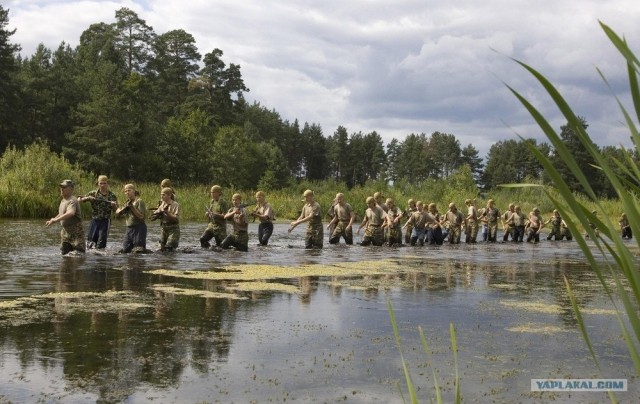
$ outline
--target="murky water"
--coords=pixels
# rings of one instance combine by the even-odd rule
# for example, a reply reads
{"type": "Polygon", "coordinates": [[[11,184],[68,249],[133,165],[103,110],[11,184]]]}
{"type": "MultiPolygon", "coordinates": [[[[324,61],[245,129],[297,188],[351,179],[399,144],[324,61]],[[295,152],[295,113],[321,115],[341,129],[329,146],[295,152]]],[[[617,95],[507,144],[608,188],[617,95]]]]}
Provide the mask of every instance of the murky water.
{"type": "MultiPolygon", "coordinates": [[[[627,378],[630,391],[616,395],[624,402],[638,402],[640,391],[617,321],[599,283],[574,242],[542,242],[538,245],[505,243],[431,247],[384,248],[337,245],[314,251],[303,250],[304,228],[288,234],[284,223],[277,225],[270,247],[255,247],[257,226],[251,227],[249,253],[201,251],[197,245],[204,223],[182,224],[182,252],[173,254],[116,255],[124,229],[121,223],[114,224],[106,253],[90,252],[81,257],[60,257],[58,228],[46,229],[40,221],[4,221],[0,225],[0,402],[231,402],[402,402],[398,384],[407,398],[402,368],[387,309],[388,300],[393,304],[403,340],[403,352],[423,403],[434,397],[433,381],[419,337],[418,325],[424,328],[446,403],[452,400],[454,370],[448,324],[456,325],[462,393],[466,402],[607,402],[606,393],[531,393],[531,378],[627,378]],[[602,368],[599,374],[579,333],[563,284],[563,274],[570,279],[579,300],[602,368]],[[278,267],[287,267],[287,272],[271,276],[278,267]]],[[[149,226],[150,245],[157,239],[157,226],[149,226]]]]}

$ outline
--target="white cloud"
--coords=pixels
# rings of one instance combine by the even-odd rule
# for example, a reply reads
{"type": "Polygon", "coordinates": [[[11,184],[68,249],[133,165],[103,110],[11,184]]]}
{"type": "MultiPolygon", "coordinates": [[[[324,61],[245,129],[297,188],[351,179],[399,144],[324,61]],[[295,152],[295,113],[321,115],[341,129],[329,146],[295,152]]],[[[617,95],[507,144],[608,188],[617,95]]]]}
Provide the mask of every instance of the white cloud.
{"type": "Polygon", "coordinates": [[[484,156],[493,141],[515,137],[514,130],[521,135],[544,140],[531,119],[503,83],[507,83],[532,100],[559,127],[563,122],[540,87],[526,71],[507,57],[520,59],[539,70],[559,87],[579,114],[587,119],[593,136],[599,144],[630,144],[620,125],[620,116],[608,90],[594,68],[599,66],[609,79],[614,93],[623,93],[626,73],[623,62],[598,25],[599,18],[633,41],[640,33],[637,18],[640,13],[640,2],[630,0],[563,2],[544,0],[534,2],[517,0],[458,1],[448,2],[411,0],[385,1],[375,0],[282,2],[250,0],[240,1],[207,0],[114,1],[8,1],[11,26],[19,29],[13,40],[23,46],[24,54],[29,55],[40,42],[53,49],[63,40],[75,46],[82,32],[94,22],[114,22],[115,9],[130,7],[158,33],[181,28],[193,35],[202,55],[218,47],[223,50],[225,62],[240,64],[245,83],[251,90],[247,97],[279,112],[284,119],[319,123],[329,135],[341,124],[351,132],[376,130],[387,141],[413,133],[440,131],[454,134],[463,144],[474,143],[484,156]]]}

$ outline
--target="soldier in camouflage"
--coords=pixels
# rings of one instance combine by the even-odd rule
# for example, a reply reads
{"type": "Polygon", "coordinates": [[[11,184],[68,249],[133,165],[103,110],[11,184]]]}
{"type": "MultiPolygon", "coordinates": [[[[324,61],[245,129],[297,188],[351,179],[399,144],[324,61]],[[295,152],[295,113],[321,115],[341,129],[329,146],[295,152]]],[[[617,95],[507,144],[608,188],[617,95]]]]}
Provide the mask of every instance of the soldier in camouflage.
{"type": "Polygon", "coordinates": [[[356,233],[359,234],[362,227],[366,226],[364,236],[361,245],[364,246],[372,245],[377,246],[382,246],[384,243],[384,232],[382,227],[385,221],[386,214],[382,208],[378,205],[373,197],[368,197],[366,200],[367,208],[365,212],[365,216],[356,233]]]}
{"type": "Polygon", "coordinates": [[[400,221],[402,217],[402,212],[395,204],[393,198],[387,198],[385,204],[387,208],[386,222],[387,234],[387,244],[390,246],[402,246],[402,229],[400,221]]]}
{"type": "Polygon", "coordinates": [[[58,222],[62,225],[61,234],[61,253],[65,255],[73,251],[84,253],[85,249],[84,232],[81,217],[81,210],[79,202],[73,195],[75,185],[72,180],[65,180],[59,184],[62,199],[59,206],[58,214],[46,222],[47,227],[54,223],[58,222]]]}
{"type": "Polygon", "coordinates": [[[211,200],[208,208],[206,209],[205,214],[210,222],[200,238],[201,247],[206,248],[211,247],[210,240],[215,239],[216,246],[220,246],[222,242],[227,236],[227,224],[224,218],[225,214],[229,211],[230,207],[228,203],[221,197],[222,194],[220,185],[213,185],[210,190],[211,200]]]}
{"type": "Polygon", "coordinates": [[[233,247],[237,250],[245,252],[248,251],[248,216],[246,211],[242,205],[242,200],[241,195],[236,193],[232,197],[232,203],[233,207],[228,210],[224,217],[225,220],[231,220],[233,224],[233,232],[224,239],[220,246],[221,248],[226,249],[233,247]]]}
{"type": "Polygon", "coordinates": [[[460,243],[462,228],[464,225],[465,218],[462,212],[458,211],[454,203],[450,203],[449,208],[444,217],[442,224],[448,223],[449,230],[448,235],[448,242],[451,244],[458,244],[460,243]]]}
{"type": "Polygon", "coordinates": [[[118,206],[116,196],[109,188],[108,177],[104,175],[99,175],[97,182],[99,188],[84,195],[78,198],[79,202],[89,201],[92,209],[92,219],[89,225],[87,240],[88,248],[93,248],[102,249],[106,248],[107,241],[110,228],[111,216],[118,206]]]}
{"type": "Polygon", "coordinates": [[[488,233],[487,242],[496,242],[497,238],[498,220],[500,216],[499,210],[495,207],[495,203],[493,199],[489,199],[487,206],[485,210],[481,219],[487,223],[488,229],[488,233]]]}
{"type": "Polygon", "coordinates": [[[294,230],[296,226],[307,221],[308,225],[305,240],[305,249],[323,248],[323,238],[322,211],[320,205],[315,201],[313,191],[308,189],[303,194],[305,204],[298,219],[292,222],[288,232],[290,232],[294,230]]]}

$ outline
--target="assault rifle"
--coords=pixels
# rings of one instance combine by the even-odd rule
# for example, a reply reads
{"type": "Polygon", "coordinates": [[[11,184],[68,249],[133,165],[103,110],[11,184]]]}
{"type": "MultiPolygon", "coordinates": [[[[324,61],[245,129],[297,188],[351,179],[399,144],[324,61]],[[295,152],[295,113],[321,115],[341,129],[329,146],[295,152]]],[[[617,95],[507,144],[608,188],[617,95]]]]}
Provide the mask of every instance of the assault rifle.
{"type": "Polygon", "coordinates": [[[156,209],[153,210],[150,216],[150,218],[153,222],[154,221],[160,218],[165,214],[167,209],[168,209],[168,205],[164,210],[160,210],[160,206],[162,205],[162,201],[160,201],[156,209]]]}

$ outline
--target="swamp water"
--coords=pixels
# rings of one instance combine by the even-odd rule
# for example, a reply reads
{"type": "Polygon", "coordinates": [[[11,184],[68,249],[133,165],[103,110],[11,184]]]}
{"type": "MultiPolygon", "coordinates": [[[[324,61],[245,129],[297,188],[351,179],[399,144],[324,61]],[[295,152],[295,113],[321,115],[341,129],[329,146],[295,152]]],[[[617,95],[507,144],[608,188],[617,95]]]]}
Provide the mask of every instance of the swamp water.
{"type": "MultiPolygon", "coordinates": [[[[640,402],[640,390],[613,309],[575,242],[507,243],[428,247],[382,248],[325,244],[324,250],[303,250],[304,227],[288,235],[286,223],[276,224],[270,247],[255,247],[257,226],[251,225],[249,253],[201,251],[198,241],[204,223],[182,224],[182,252],[170,254],[117,255],[124,230],[121,222],[114,223],[106,252],[74,257],[59,256],[59,227],[45,228],[42,221],[0,220],[0,402],[126,402],[130,403],[275,402],[402,402],[401,389],[408,398],[402,367],[387,308],[388,300],[393,304],[405,355],[421,403],[434,398],[433,381],[419,337],[418,326],[423,327],[432,352],[432,359],[445,402],[452,402],[454,369],[448,323],[456,327],[462,395],[465,402],[564,402],[597,403],[609,400],[605,392],[531,392],[531,378],[628,378],[628,391],[616,394],[622,402],[640,402]],[[577,296],[602,369],[599,373],[580,334],[561,276],[567,275],[577,296]]],[[[159,229],[151,222],[148,241],[154,248],[159,229]]]]}

